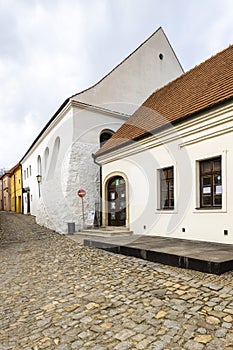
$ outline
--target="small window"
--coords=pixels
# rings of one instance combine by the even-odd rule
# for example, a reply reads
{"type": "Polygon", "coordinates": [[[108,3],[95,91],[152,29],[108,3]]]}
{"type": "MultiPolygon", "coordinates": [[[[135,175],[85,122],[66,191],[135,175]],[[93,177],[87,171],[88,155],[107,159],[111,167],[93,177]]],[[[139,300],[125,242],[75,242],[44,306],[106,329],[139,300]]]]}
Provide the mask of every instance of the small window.
{"type": "Polygon", "coordinates": [[[162,169],[159,171],[160,175],[160,209],[169,210],[167,209],[173,210],[174,208],[174,167],[170,167],[162,169]]]}
{"type": "Polygon", "coordinates": [[[28,167],[27,170],[27,179],[29,176],[28,167]]]}
{"type": "Polygon", "coordinates": [[[114,133],[112,130],[103,130],[100,135],[100,146],[103,146],[104,144],[105,143],[111,138],[114,133]]]}
{"type": "Polygon", "coordinates": [[[26,170],[24,170],[24,178],[26,181],[26,170]]]}
{"type": "Polygon", "coordinates": [[[29,167],[29,175],[31,176],[32,175],[31,164],[29,167]]]}
{"type": "Polygon", "coordinates": [[[200,163],[200,208],[222,208],[222,176],[221,171],[222,173],[221,156],[216,158],[210,159],[198,162],[200,163]]]}

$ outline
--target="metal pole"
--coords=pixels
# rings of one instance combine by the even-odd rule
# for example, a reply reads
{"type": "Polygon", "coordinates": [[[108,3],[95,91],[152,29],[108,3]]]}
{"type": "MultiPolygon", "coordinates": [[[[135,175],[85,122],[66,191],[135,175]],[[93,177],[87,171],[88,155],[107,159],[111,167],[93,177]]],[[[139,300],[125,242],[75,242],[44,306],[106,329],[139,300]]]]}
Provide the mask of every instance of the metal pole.
{"type": "Polygon", "coordinates": [[[81,197],[82,201],[82,208],[83,222],[83,230],[85,227],[85,223],[84,210],[84,201],[83,197],[81,197]]]}

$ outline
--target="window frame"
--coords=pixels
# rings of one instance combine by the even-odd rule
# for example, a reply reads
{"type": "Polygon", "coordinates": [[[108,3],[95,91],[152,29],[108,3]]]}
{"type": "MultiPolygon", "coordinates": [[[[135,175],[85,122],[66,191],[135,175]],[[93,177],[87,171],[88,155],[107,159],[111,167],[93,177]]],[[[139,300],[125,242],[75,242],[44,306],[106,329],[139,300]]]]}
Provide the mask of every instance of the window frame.
{"type": "Polygon", "coordinates": [[[171,211],[174,212],[175,208],[175,169],[173,165],[171,166],[166,167],[159,169],[158,168],[159,188],[159,198],[158,202],[159,206],[159,210],[167,212],[167,211],[171,211]],[[163,192],[166,192],[168,196],[168,204],[166,207],[163,202],[164,195],[163,197],[163,192]],[[165,191],[163,189],[163,183],[169,184],[168,185],[165,191]],[[170,196],[170,187],[172,184],[172,196],[170,196]],[[169,177],[169,171],[172,171],[172,176],[169,177]],[[165,173],[167,176],[165,177],[161,175],[165,173]],[[171,203],[172,199],[173,201],[173,206],[171,203]]]}
{"type": "Polygon", "coordinates": [[[206,210],[213,209],[222,209],[223,205],[223,194],[222,187],[223,189],[222,178],[222,157],[220,156],[215,156],[217,157],[213,157],[202,160],[199,161],[199,192],[200,190],[199,197],[199,208],[202,209],[206,210]],[[214,188],[218,186],[221,186],[221,193],[216,193],[214,188]],[[220,162],[220,171],[219,169],[215,169],[215,162],[220,162]],[[205,163],[207,165],[209,162],[209,170],[204,171],[203,168],[205,163]],[[215,204],[216,197],[221,199],[221,204],[215,204]],[[210,204],[204,204],[204,200],[209,198],[208,197],[210,198],[210,204]],[[205,185],[204,183],[204,179],[210,179],[210,180],[209,184],[205,185]],[[215,177],[217,177],[217,180],[221,182],[215,184],[215,177]],[[206,192],[204,193],[204,188],[209,189],[207,190],[211,192],[206,192]]]}

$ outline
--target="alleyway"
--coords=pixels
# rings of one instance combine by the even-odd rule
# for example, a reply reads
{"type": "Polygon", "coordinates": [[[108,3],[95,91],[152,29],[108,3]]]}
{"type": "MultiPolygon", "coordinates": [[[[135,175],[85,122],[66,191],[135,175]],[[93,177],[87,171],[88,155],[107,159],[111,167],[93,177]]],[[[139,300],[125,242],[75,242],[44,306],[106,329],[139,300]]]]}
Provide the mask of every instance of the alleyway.
{"type": "Polygon", "coordinates": [[[197,350],[205,349],[216,350],[233,350],[233,273],[231,272],[218,276],[164,266],[133,258],[113,254],[84,246],[68,238],[36,225],[32,217],[9,213],[1,212],[0,217],[1,226],[0,231],[0,350],[15,349],[37,350],[44,349],[69,350],[73,349],[86,350],[163,349],[176,350],[180,349],[197,350]]]}

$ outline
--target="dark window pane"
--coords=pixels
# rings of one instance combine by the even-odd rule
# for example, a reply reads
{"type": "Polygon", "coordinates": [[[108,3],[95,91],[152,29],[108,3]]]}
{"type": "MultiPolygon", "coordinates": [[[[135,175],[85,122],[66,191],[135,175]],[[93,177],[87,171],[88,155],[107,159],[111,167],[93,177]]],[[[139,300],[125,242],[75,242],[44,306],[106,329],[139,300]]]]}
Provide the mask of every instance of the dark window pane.
{"type": "Polygon", "coordinates": [[[222,204],[222,196],[221,195],[218,195],[214,196],[214,205],[219,206],[223,205],[222,204]]]}
{"type": "Polygon", "coordinates": [[[168,176],[170,179],[173,178],[173,168],[169,168],[171,169],[168,169],[168,176]]]}
{"type": "Polygon", "coordinates": [[[164,181],[162,181],[161,186],[161,190],[163,191],[167,191],[167,189],[168,187],[166,182],[164,181]]]}
{"type": "Polygon", "coordinates": [[[210,161],[203,161],[202,164],[202,168],[201,166],[202,170],[202,173],[210,172],[210,168],[211,164],[210,161]]]}
{"type": "Polygon", "coordinates": [[[217,159],[219,160],[215,160],[214,163],[214,171],[220,171],[221,169],[221,159],[217,159]]]}
{"type": "Polygon", "coordinates": [[[174,175],[173,166],[169,168],[161,169],[160,172],[160,208],[163,209],[173,209],[174,205],[174,183],[173,173],[174,175]]]}
{"type": "Polygon", "coordinates": [[[211,205],[211,196],[203,196],[203,205],[207,206],[211,205]]]}
{"type": "Polygon", "coordinates": [[[211,177],[203,177],[203,186],[205,186],[210,185],[211,181],[211,177]]]}

